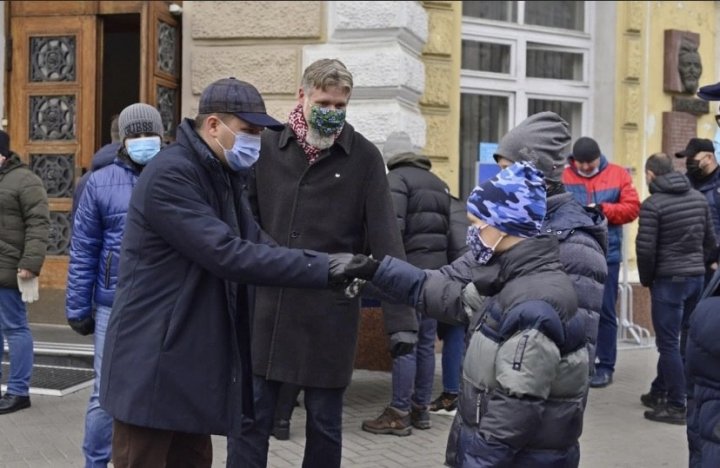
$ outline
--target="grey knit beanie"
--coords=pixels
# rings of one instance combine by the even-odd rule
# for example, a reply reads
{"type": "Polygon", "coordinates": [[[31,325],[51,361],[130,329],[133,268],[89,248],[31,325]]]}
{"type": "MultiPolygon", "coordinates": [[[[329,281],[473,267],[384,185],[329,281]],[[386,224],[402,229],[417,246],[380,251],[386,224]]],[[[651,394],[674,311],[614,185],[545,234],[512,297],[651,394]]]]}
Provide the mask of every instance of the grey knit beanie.
{"type": "Polygon", "coordinates": [[[514,162],[528,161],[534,163],[537,168],[542,171],[547,181],[560,182],[566,162],[568,146],[571,140],[568,123],[557,114],[547,111],[530,116],[510,131],[502,138],[494,155],[496,162],[499,156],[514,162]]]}
{"type": "Polygon", "coordinates": [[[120,114],[118,121],[120,141],[124,141],[129,136],[144,133],[151,133],[159,135],[162,138],[164,134],[164,128],[161,116],[155,107],[144,103],[136,103],[125,108],[120,114]]]}
{"type": "Polygon", "coordinates": [[[397,155],[408,153],[414,154],[415,153],[410,136],[404,132],[392,132],[387,138],[383,146],[383,156],[386,161],[397,155]]]}

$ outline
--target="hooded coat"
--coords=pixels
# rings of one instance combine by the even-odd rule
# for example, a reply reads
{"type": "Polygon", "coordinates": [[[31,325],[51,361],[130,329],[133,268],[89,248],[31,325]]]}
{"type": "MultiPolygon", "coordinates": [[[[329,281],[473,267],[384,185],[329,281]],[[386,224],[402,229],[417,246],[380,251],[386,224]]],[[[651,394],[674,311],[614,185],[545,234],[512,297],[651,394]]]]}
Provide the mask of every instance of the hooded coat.
{"type": "Polygon", "coordinates": [[[438,319],[458,323],[469,323],[470,339],[465,353],[456,428],[460,430],[449,435],[447,463],[451,466],[475,467],[494,466],[573,467],[579,464],[578,440],[582,431],[583,411],[589,373],[585,316],[577,313],[577,300],[573,285],[560,264],[557,238],[552,235],[527,239],[496,255],[484,266],[463,261],[434,271],[421,271],[400,260],[385,258],[373,279],[373,284],[397,300],[413,304],[420,311],[438,319]],[[474,293],[468,292],[460,278],[470,273],[474,293]],[[458,271],[463,264],[471,267],[469,272],[458,271]]]}
{"type": "Polygon", "coordinates": [[[113,303],[118,274],[120,251],[130,197],[142,168],[132,162],[128,156],[118,154],[113,163],[90,173],[73,224],[68,271],[68,284],[66,290],[66,317],[72,320],[81,320],[91,316],[93,311],[93,304],[111,307],[113,303]]]}
{"type": "Polygon", "coordinates": [[[649,187],[651,195],[641,205],[638,234],[636,240],[637,263],[641,284],[647,287],[651,286],[655,278],[678,276],[683,277],[705,275],[705,265],[714,261],[713,255],[716,243],[712,218],[707,200],[701,193],[693,189],[687,177],[679,172],[671,172],[654,178],[649,187]]]}
{"type": "Polygon", "coordinates": [[[12,152],[0,168],[0,288],[18,289],[17,278],[18,269],[26,269],[39,276],[46,254],[49,236],[49,211],[46,191],[40,178],[36,175],[22,162],[17,154],[12,152]]]}
{"type": "Polygon", "coordinates": [[[427,156],[411,153],[402,153],[388,159],[387,164],[389,171],[387,176],[391,192],[397,220],[403,240],[407,261],[415,266],[426,269],[438,268],[449,263],[448,257],[450,222],[450,209],[451,199],[447,185],[430,171],[431,163],[427,156]]]}

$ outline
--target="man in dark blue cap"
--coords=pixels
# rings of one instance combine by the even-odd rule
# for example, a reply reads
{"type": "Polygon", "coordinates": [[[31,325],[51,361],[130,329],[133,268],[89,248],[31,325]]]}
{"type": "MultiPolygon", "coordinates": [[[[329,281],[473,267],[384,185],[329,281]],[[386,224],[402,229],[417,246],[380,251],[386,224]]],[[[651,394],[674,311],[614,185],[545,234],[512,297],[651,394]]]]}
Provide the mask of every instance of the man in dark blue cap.
{"type": "Polygon", "coordinates": [[[185,119],[178,128],[176,143],[165,148],[144,168],[131,195],[121,251],[118,282],[106,337],[100,393],[101,406],[113,417],[113,463],[115,467],[212,466],[211,434],[239,436],[242,415],[253,418],[250,352],[250,308],[254,295],[251,285],[321,288],[344,281],[344,266],[352,256],[286,248],[260,243],[269,239],[256,224],[246,194],[246,179],[260,152],[260,132],[265,128],[282,128],[281,124],[267,114],[262,97],[254,86],[230,77],[210,84],[200,97],[199,114],[195,120],[185,119]]]}
{"type": "MultiPolygon", "coordinates": [[[[715,149],[711,139],[691,138],[685,150],[677,152],[675,156],[679,158],[685,158],[686,174],[693,187],[704,195],[708,202],[713,222],[716,239],[720,239],[720,172],[718,163],[715,156],[715,149]]],[[[712,255],[713,261],[708,263],[706,274],[706,283],[717,268],[718,249],[712,255]]]]}

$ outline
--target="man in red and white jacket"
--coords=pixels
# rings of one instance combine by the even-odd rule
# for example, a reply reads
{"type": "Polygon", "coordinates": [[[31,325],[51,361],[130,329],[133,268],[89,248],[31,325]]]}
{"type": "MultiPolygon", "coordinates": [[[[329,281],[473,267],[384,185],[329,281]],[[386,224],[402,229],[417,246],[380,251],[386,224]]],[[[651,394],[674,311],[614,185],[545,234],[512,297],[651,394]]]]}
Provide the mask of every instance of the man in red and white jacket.
{"type": "Polygon", "coordinates": [[[609,162],[601,152],[596,141],[588,137],[580,137],[573,146],[573,152],[568,161],[569,165],[564,171],[562,178],[567,190],[572,193],[581,204],[600,210],[608,220],[608,243],[607,258],[608,274],[605,284],[604,295],[597,340],[597,355],[596,374],[591,378],[590,386],[596,388],[605,387],[611,383],[616,360],[617,326],[615,306],[617,298],[619,269],[622,258],[622,226],[635,220],[639,216],[640,201],[629,174],[623,167],[609,162]]]}

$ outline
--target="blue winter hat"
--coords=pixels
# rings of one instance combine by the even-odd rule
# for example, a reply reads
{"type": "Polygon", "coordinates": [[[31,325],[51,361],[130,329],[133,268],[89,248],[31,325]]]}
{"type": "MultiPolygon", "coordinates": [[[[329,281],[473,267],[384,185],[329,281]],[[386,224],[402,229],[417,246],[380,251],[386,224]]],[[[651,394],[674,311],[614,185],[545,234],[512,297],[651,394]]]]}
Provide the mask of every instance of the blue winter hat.
{"type": "Polygon", "coordinates": [[[471,193],[468,199],[467,208],[470,213],[503,232],[509,235],[526,238],[538,235],[546,212],[546,188],[543,173],[527,162],[519,162],[511,165],[501,171],[495,176],[476,187],[471,193]]]}

